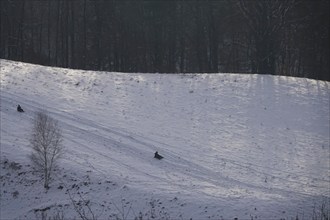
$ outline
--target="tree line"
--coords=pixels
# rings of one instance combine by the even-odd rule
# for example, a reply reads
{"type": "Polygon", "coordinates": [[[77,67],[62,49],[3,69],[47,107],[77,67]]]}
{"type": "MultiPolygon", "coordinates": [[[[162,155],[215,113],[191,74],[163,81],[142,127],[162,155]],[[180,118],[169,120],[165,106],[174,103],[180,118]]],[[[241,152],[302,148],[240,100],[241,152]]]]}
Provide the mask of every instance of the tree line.
{"type": "Polygon", "coordinates": [[[45,0],[41,1],[25,0],[0,0],[1,17],[0,54],[1,58],[53,66],[95,70],[130,72],[189,73],[213,73],[224,72],[253,73],[305,77],[329,81],[329,40],[330,2],[326,0],[191,0],[63,0],[45,0]]]}

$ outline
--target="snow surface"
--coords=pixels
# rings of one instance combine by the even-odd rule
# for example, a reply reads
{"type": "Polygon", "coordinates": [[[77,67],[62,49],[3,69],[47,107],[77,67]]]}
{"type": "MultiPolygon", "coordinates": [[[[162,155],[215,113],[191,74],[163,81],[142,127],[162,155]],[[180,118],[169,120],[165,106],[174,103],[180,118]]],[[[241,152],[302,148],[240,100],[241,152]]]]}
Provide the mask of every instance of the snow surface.
{"type": "MultiPolygon", "coordinates": [[[[321,209],[328,208],[330,199],[329,122],[330,82],[278,76],[237,74],[133,74],[85,71],[47,67],[5,60],[0,60],[1,92],[1,169],[0,184],[1,206],[0,219],[35,219],[43,212],[51,216],[60,211],[67,218],[79,218],[73,207],[73,201],[89,201],[89,206],[97,219],[132,219],[141,215],[146,219],[291,219],[297,216],[301,219],[311,219],[313,215],[320,215],[321,209]],[[30,153],[29,138],[35,113],[45,109],[50,116],[58,120],[64,136],[65,153],[48,191],[43,190],[41,176],[33,171],[28,157],[30,153]],[[153,158],[155,150],[165,157],[160,161],[153,158]],[[17,103],[21,105],[25,113],[16,112],[17,103]]],[[[82,206],[88,216],[92,217],[86,206],[82,206]]]]}

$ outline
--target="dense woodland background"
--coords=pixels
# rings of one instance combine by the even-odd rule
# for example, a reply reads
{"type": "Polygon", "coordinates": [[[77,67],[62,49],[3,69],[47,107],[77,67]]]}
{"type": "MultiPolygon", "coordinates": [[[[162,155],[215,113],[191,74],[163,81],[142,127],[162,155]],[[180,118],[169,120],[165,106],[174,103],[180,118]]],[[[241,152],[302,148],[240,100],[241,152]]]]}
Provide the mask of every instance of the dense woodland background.
{"type": "Polygon", "coordinates": [[[53,66],[95,70],[130,72],[191,73],[232,72],[256,73],[305,77],[330,81],[329,54],[330,1],[325,0],[165,0],[10,0],[0,0],[1,16],[0,57],[8,59],[53,66]]]}

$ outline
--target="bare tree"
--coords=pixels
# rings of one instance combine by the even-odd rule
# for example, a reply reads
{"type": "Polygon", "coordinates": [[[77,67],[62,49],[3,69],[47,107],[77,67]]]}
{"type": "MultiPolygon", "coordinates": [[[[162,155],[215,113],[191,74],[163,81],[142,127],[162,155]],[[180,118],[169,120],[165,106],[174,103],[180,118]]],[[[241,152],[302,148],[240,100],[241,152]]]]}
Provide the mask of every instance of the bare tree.
{"type": "Polygon", "coordinates": [[[62,132],[58,125],[58,121],[52,118],[44,112],[38,112],[35,117],[34,124],[31,137],[30,142],[32,146],[32,150],[31,159],[36,169],[43,173],[44,177],[44,188],[48,189],[52,173],[56,165],[56,163],[63,151],[62,140],[62,132]]]}
{"type": "Polygon", "coordinates": [[[255,45],[255,53],[253,63],[254,61],[256,67],[255,72],[263,74],[276,74],[276,62],[278,57],[279,51],[279,46],[281,38],[281,31],[286,23],[288,11],[291,10],[295,3],[295,0],[266,0],[260,1],[256,0],[250,1],[240,0],[237,2],[240,10],[246,19],[253,40],[255,45]]]}

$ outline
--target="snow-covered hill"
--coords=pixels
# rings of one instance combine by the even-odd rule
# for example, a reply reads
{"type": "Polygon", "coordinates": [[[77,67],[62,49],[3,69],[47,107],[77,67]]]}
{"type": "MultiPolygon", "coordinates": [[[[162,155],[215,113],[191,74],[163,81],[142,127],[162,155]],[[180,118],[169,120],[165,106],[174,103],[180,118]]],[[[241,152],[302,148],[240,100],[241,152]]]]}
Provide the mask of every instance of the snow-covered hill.
{"type": "MultiPolygon", "coordinates": [[[[329,204],[330,193],[329,148],[329,111],[330,83],[306,79],[263,75],[215,74],[135,74],[83,71],[46,67],[4,60],[0,60],[1,94],[1,169],[0,184],[1,206],[0,219],[35,218],[43,212],[50,216],[62,212],[66,218],[79,217],[73,206],[73,201],[89,201],[89,206],[98,219],[120,218],[131,219],[142,215],[144,219],[235,219],[290,219],[297,216],[301,219],[309,219],[320,214],[329,204]],[[40,110],[46,110],[50,116],[58,120],[64,136],[65,154],[48,191],[43,189],[41,177],[32,170],[28,157],[30,153],[29,140],[34,114],[40,110]],[[162,161],[153,158],[155,150],[165,157],[162,161]],[[21,105],[25,113],[16,112],[16,104],[21,105]]],[[[86,208],[86,215],[92,215],[86,208]]]]}

